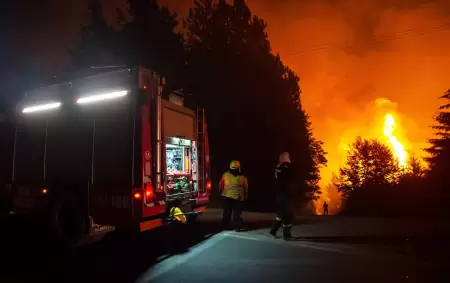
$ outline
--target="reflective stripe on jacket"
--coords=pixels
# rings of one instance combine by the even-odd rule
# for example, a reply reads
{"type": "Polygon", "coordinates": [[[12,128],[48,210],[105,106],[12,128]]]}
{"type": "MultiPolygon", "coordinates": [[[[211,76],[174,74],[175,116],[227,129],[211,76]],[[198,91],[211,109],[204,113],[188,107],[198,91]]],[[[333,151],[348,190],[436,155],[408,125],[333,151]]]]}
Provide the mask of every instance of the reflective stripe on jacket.
{"type": "Polygon", "coordinates": [[[223,174],[220,183],[220,187],[222,190],[222,196],[230,198],[237,200],[244,201],[247,196],[248,182],[246,177],[242,175],[238,175],[236,176],[228,172],[223,174]]]}

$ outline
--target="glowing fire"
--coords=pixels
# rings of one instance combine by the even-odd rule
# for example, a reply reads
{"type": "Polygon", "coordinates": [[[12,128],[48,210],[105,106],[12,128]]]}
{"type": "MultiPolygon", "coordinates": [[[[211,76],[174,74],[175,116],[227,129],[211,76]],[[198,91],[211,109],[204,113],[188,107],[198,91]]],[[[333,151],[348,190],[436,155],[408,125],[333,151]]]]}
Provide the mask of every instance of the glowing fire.
{"type": "Polygon", "coordinates": [[[400,166],[405,167],[407,166],[407,153],[403,145],[394,134],[394,131],[396,127],[397,126],[394,117],[389,112],[385,117],[384,130],[384,134],[385,136],[388,140],[389,145],[400,165],[400,166]]]}
{"type": "Polygon", "coordinates": [[[321,171],[322,178],[321,183],[322,194],[319,200],[314,202],[314,210],[317,215],[323,214],[323,202],[328,201],[330,214],[334,214],[339,212],[341,204],[341,196],[333,185],[333,174],[337,174],[340,167],[344,166],[347,158],[350,146],[358,135],[365,139],[378,139],[391,149],[395,158],[404,169],[409,169],[408,161],[410,153],[421,158],[422,152],[414,149],[426,147],[426,143],[411,143],[403,128],[406,127],[411,131],[415,131],[416,127],[409,116],[402,114],[397,111],[397,105],[388,99],[384,98],[379,98],[367,105],[360,119],[348,123],[338,124],[336,130],[338,138],[334,139],[329,139],[328,145],[333,145],[328,150],[329,165],[321,171]],[[402,116],[402,121],[396,118],[402,116]]]}

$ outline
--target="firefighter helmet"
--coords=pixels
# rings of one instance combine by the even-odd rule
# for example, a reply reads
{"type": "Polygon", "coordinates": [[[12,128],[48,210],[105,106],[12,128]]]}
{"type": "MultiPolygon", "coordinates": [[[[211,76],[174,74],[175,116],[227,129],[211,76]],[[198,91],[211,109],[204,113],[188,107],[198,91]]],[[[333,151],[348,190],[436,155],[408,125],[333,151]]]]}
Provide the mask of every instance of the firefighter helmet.
{"type": "Polygon", "coordinates": [[[232,169],[240,169],[241,166],[239,161],[235,160],[231,161],[229,168],[232,169]]]}

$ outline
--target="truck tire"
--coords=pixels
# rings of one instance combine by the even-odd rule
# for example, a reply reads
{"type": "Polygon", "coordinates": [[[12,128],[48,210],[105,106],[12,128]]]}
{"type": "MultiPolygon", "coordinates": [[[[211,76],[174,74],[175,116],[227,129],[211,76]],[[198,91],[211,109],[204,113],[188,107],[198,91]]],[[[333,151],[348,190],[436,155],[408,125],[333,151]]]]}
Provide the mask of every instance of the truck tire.
{"type": "Polygon", "coordinates": [[[63,248],[73,248],[78,244],[84,235],[86,227],[86,220],[79,204],[72,198],[58,198],[53,200],[50,204],[48,212],[48,220],[50,236],[53,238],[55,244],[63,248]]]}

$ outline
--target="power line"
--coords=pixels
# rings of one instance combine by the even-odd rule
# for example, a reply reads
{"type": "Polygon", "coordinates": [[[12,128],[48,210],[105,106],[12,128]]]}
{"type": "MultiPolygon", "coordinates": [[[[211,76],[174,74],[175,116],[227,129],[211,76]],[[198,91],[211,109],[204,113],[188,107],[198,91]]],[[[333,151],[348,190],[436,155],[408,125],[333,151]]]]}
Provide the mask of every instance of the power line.
{"type": "MultiPolygon", "coordinates": [[[[390,35],[381,36],[373,37],[372,39],[360,41],[360,43],[369,44],[373,44],[386,41],[391,41],[405,37],[412,36],[418,36],[443,31],[450,30],[450,24],[445,24],[429,28],[419,28],[406,30],[390,35]]],[[[327,52],[338,49],[344,49],[354,47],[359,44],[351,43],[343,44],[335,42],[336,43],[330,43],[322,44],[306,48],[301,49],[294,52],[287,53],[286,55],[297,56],[302,54],[322,52],[327,52]]]]}

